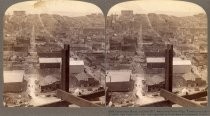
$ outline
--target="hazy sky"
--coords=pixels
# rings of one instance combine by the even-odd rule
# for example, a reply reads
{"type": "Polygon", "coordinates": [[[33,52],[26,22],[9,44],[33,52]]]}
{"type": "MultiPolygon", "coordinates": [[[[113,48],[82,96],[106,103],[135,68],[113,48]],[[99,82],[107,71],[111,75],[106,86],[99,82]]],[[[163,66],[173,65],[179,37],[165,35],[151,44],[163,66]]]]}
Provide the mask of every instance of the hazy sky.
{"type": "Polygon", "coordinates": [[[113,14],[120,14],[120,11],[123,10],[133,10],[135,14],[138,13],[152,13],[165,14],[179,16],[185,16],[192,15],[200,13],[205,13],[205,11],[200,6],[193,3],[181,1],[169,0],[141,0],[137,1],[134,1],[124,2],[116,5],[111,8],[108,14],[108,15],[113,14]]]}
{"type": "Polygon", "coordinates": [[[96,5],[89,3],[77,1],[63,0],[40,0],[43,2],[31,1],[24,2],[18,3],[13,5],[7,9],[6,14],[12,14],[13,11],[18,10],[24,10],[28,12],[26,13],[30,13],[32,14],[37,13],[35,14],[43,13],[58,14],[70,16],[74,17],[77,16],[82,16],[93,13],[102,13],[101,11],[96,5]]]}
{"type": "MultiPolygon", "coordinates": [[[[138,1],[132,1],[120,3],[112,7],[109,12],[108,15],[113,14],[120,14],[121,9],[122,10],[133,10],[135,14],[136,13],[152,13],[165,14],[179,16],[185,16],[192,15],[200,13],[205,13],[203,9],[199,6],[193,3],[181,1],[167,0],[140,0],[138,1]]],[[[58,14],[75,17],[76,16],[82,16],[93,13],[102,13],[101,11],[96,5],[89,3],[77,1],[63,0],[40,0],[43,2],[31,1],[23,2],[15,4],[8,8],[8,9],[5,14],[11,14],[15,10],[24,10],[28,12],[26,13],[43,13],[58,14]]]]}

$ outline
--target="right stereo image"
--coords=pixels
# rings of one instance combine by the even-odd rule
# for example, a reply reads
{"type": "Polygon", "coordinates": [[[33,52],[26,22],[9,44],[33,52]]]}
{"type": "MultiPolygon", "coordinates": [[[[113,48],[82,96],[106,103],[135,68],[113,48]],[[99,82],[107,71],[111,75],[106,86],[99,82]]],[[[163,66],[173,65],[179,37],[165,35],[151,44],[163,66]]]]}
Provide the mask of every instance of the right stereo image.
{"type": "Polygon", "coordinates": [[[109,107],[204,107],[208,105],[207,94],[208,85],[207,74],[208,64],[207,21],[207,16],[204,9],[198,5],[193,3],[181,1],[153,1],[144,0],[140,1],[130,1],[117,4],[109,10],[106,20],[106,44],[108,49],[106,51],[106,70],[106,106],[109,107]]]}

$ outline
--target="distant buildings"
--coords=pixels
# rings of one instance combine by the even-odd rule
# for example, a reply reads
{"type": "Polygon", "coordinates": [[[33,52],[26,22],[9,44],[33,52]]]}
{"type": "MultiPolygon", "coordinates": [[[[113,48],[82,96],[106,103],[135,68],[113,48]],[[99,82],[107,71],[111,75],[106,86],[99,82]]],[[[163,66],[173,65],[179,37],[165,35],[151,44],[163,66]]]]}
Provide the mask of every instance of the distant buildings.
{"type": "Polygon", "coordinates": [[[133,81],[131,79],[131,72],[132,74],[131,70],[108,70],[106,73],[106,86],[108,87],[108,91],[117,92],[125,92],[132,91],[133,89],[133,81]]]}
{"type": "Polygon", "coordinates": [[[128,34],[129,35],[124,35],[124,36],[119,38],[117,37],[112,37],[109,41],[110,46],[110,50],[119,50],[127,52],[136,52],[137,44],[137,37],[136,37],[132,35],[128,34]]]}
{"type": "Polygon", "coordinates": [[[133,15],[134,17],[133,10],[122,10],[121,12],[121,16],[119,18],[120,20],[127,21],[133,20],[133,15]]]}
{"type": "Polygon", "coordinates": [[[26,15],[26,12],[24,11],[13,11],[13,15],[20,16],[26,15]]]}
{"type": "Polygon", "coordinates": [[[4,78],[4,92],[12,92],[16,93],[21,92],[26,88],[26,84],[24,80],[24,70],[15,70],[11,71],[6,71],[2,72],[5,74],[3,74],[4,78]]]}
{"type": "Polygon", "coordinates": [[[85,35],[90,35],[88,36],[95,35],[104,35],[105,33],[105,28],[103,27],[91,27],[87,28],[84,28],[83,31],[84,36],[85,35]]]}

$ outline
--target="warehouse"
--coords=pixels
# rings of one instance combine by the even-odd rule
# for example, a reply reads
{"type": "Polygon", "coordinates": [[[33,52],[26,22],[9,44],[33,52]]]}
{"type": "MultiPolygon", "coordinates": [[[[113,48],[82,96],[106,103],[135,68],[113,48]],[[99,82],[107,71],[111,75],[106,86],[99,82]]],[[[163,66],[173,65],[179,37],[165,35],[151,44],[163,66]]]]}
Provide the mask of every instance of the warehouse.
{"type": "Polygon", "coordinates": [[[40,69],[49,68],[60,68],[61,58],[39,58],[40,69]]]}
{"type": "MultiPolygon", "coordinates": [[[[40,66],[41,69],[48,68],[60,68],[61,58],[39,58],[39,62],[40,66]]],[[[69,65],[70,63],[70,73],[79,73],[84,71],[84,61],[82,60],[74,60],[70,58],[69,65]]]]}
{"type": "Polygon", "coordinates": [[[178,74],[189,73],[191,70],[191,61],[189,60],[176,60],[174,61],[173,62],[173,73],[180,73],[178,74]]]}
{"type": "Polygon", "coordinates": [[[82,60],[70,60],[70,73],[74,73],[78,74],[79,73],[84,72],[84,61],[82,60]]]}
{"type": "Polygon", "coordinates": [[[4,74],[3,73],[4,77],[4,92],[9,92],[16,93],[21,92],[25,89],[26,85],[26,82],[24,80],[24,71],[22,70],[15,70],[11,71],[5,71],[3,72],[4,74]]]}
{"type": "MultiPolygon", "coordinates": [[[[183,73],[187,73],[191,71],[191,61],[189,60],[183,60],[180,58],[175,58],[177,57],[173,58],[173,73],[178,73],[182,74],[183,73]]],[[[151,69],[154,68],[164,68],[165,64],[164,66],[165,58],[163,57],[147,57],[146,60],[147,64],[147,68],[151,69]]]]}
{"type": "Polygon", "coordinates": [[[133,81],[131,79],[131,70],[110,70],[105,73],[107,73],[106,78],[106,86],[108,87],[108,91],[117,92],[125,92],[132,91],[133,87],[133,81]]]}

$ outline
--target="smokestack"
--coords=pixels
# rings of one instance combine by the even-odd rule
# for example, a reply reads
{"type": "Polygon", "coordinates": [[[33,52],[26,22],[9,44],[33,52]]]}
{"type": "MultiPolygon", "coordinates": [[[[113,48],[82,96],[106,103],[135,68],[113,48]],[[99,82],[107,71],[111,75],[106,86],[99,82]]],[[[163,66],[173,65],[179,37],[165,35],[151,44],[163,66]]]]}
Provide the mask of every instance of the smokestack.
{"type": "Polygon", "coordinates": [[[64,48],[62,51],[62,59],[61,74],[61,89],[67,92],[69,92],[69,46],[70,45],[66,44],[65,43],[64,48]]]}
{"type": "Polygon", "coordinates": [[[172,86],[173,82],[172,84],[173,74],[173,45],[169,44],[167,44],[167,47],[165,51],[165,89],[171,92],[172,92],[172,88],[173,84],[172,86]]]}

